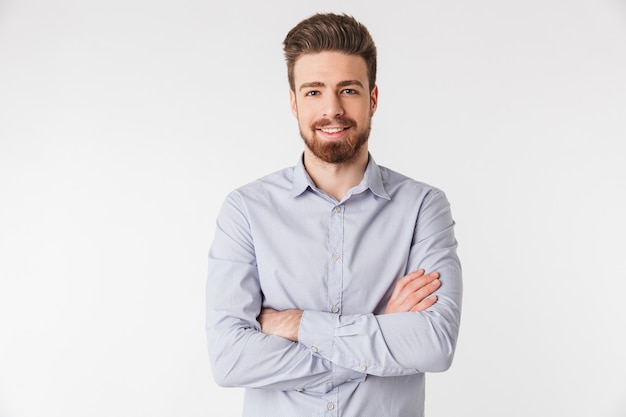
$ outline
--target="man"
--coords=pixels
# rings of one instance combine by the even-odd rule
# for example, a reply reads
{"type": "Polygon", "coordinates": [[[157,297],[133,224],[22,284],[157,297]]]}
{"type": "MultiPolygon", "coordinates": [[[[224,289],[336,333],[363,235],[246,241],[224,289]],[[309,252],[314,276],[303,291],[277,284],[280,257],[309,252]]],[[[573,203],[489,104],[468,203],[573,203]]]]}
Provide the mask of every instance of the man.
{"type": "Polygon", "coordinates": [[[370,124],[379,102],[376,81],[376,48],[366,28],[348,15],[317,14],[299,23],[285,38],[284,47],[288,70],[291,107],[306,147],[297,164],[237,189],[226,198],[218,218],[214,242],[210,250],[207,290],[207,334],[213,374],[219,385],[245,387],[244,417],[411,417],[424,415],[424,372],[444,371],[451,365],[459,329],[462,293],[461,272],[449,203],[442,191],[377,165],[367,149],[370,124]]]}

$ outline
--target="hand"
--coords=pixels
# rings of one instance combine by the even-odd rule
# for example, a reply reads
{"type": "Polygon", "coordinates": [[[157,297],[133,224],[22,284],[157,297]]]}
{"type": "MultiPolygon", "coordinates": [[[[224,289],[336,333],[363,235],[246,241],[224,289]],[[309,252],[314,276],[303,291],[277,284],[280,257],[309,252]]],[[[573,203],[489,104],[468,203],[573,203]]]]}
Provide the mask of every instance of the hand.
{"type": "Polygon", "coordinates": [[[262,310],[257,320],[260,324],[262,333],[266,334],[279,336],[296,342],[298,341],[298,335],[299,327],[303,311],[294,309],[279,311],[267,308],[262,310]]]}
{"type": "Polygon", "coordinates": [[[400,312],[420,312],[425,310],[433,305],[437,302],[437,296],[431,296],[432,293],[440,287],[439,272],[432,272],[426,275],[424,269],[420,270],[410,273],[403,277],[397,282],[393,292],[385,310],[385,314],[400,312]]]}

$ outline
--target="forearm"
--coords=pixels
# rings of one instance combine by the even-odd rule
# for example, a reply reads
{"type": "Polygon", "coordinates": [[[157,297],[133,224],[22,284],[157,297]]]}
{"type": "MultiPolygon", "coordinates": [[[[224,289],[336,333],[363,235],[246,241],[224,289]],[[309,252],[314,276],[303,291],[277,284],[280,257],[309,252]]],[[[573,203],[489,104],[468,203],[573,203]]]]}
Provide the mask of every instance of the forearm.
{"type": "Polygon", "coordinates": [[[208,344],[214,378],[219,385],[228,386],[282,390],[293,390],[304,389],[310,392],[325,393],[348,379],[356,379],[363,375],[348,369],[344,369],[323,358],[313,355],[311,351],[302,345],[282,338],[263,334],[256,329],[243,326],[231,317],[222,317],[208,330],[208,344]]]}
{"type": "Polygon", "coordinates": [[[449,298],[440,295],[436,304],[425,312],[413,312],[378,315],[370,314],[345,316],[313,311],[304,311],[300,327],[299,342],[315,351],[318,356],[346,368],[379,376],[394,376],[412,374],[420,372],[438,372],[448,369],[452,361],[459,329],[460,315],[460,307],[449,298]]]}

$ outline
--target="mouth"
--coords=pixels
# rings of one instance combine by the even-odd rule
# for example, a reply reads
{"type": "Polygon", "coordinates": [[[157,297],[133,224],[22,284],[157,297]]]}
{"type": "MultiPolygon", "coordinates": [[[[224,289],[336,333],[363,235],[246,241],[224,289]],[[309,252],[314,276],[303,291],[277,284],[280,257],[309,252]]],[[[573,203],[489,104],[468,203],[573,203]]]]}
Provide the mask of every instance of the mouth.
{"type": "Polygon", "coordinates": [[[316,128],[318,135],[328,140],[337,140],[342,138],[346,135],[350,128],[350,126],[325,126],[316,128]]]}
{"type": "Polygon", "coordinates": [[[348,128],[346,127],[326,127],[322,128],[317,129],[323,132],[323,133],[332,134],[341,132],[346,129],[348,128]]]}

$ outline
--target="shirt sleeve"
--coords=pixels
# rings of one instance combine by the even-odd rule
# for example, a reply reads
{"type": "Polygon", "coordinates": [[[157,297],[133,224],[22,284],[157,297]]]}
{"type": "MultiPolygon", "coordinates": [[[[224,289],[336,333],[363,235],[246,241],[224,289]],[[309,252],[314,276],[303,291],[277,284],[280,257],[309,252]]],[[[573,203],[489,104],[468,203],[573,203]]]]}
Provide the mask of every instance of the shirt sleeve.
{"type": "Polygon", "coordinates": [[[434,189],[423,201],[416,221],[406,273],[423,268],[428,272],[436,271],[440,273],[441,286],[437,291],[438,301],[430,308],[423,312],[396,313],[383,315],[365,314],[339,316],[335,314],[308,310],[303,313],[299,333],[299,342],[313,350],[320,357],[340,366],[364,373],[380,376],[395,376],[426,372],[443,372],[451,366],[458,336],[461,312],[462,292],[461,266],[456,252],[457,242],[454,233],[454,224],[449,203],[444,193],[434,189]]]}
{"type": "Polygon", "coordinates": [[[253,240],[242,200],[235,192],[228,196],[218,217],[214,241],[209,252],[209,264],[206,291],[206,320],[209,355],[214,378],[219,385],[282,390],[305,390],[313,392],[325,393],[348,380],[357,381],[364,378],[363,374],[340,366],[329,360],[313,354],[311,350],[300,344],[278,337],[261,333],[257,319],[262,306],[263,295],[260,287],[253,240]]]}

